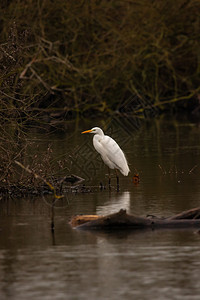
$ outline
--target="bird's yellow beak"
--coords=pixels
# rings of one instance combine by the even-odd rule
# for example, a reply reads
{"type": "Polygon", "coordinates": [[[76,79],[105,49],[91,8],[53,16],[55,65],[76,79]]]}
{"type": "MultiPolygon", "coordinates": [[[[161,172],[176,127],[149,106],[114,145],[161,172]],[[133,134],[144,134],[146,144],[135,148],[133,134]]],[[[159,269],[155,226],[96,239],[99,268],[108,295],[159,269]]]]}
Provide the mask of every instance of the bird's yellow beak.
{"type": "Polygon", "coordinates": [[[87,130],[85,131],[84,131],[80,134],[88,133],[92,132],[92,130],[87,130]]]}

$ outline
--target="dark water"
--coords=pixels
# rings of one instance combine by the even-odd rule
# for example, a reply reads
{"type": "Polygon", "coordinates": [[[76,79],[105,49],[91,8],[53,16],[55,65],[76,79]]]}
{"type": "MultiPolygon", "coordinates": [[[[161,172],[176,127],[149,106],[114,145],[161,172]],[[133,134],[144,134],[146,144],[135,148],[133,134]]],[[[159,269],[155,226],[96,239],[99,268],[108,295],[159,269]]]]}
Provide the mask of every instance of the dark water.
{"type": "Polygon", "coordinates": [[[66,124],[65,132],[53,132],[44,136],[35,130],[30,133],[30,138],[45,148],[51,140],[55,158],[62,159],[70,154],[71,164],[68,164],[68,171],[86,178],[86,186],[90,186],[91,193],[78,194],[74,193],[67,195],[57,203],[55,211],[55,232],[53,236],[50,229],[51,215],[50,197],[18,199],[0,199],[0,299],[104,299],[199,299],[200,289],[200,236],[195,229],[183,230],[173,230],[102,232],[88,232],[72,229],[68,223],[73,214],[105,214],[117,211],[121,208],[126,208],[128,212],[141,215],[153,214],[159,216],[168,216],[200,205],[200,129],[197,124],[193,124],[188,121],[179,121],[158,120],[154,121],[136,120],[115,120],[85,122],[66,124]],[[106,169],[92,147],[91,135],[84,136],[79,133],[96,125],[106,129],[107,133],[115,138],[124,150],[128,159],[131,170],[129,177],[120,177],[120,192],[116,193],[114,177],[112,181],[113,188],[110,194],[108,190],[99,191],[99,182],[107,184],[106,169]],[[139,185],[134,185],[132,178],[135,173],[139,173],[141,180],[139,185]]]}

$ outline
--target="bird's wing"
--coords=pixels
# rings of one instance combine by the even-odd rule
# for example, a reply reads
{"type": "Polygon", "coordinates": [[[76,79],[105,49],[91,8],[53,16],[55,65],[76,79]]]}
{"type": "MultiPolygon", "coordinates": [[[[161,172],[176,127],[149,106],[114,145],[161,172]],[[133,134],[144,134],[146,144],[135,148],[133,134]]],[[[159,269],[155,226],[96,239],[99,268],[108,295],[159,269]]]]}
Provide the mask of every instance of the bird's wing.
{"type": "Polygon", "coordinates": [[[123,170],[125,165],[127,165],[126,159],[124,153],[116,142],[115,140],[108,136],[104,136],[104,137],[101,142],[102,146],[102,147],[105,151],[105,153],[108,159],[114,164],[117,169],[123,170]]]}

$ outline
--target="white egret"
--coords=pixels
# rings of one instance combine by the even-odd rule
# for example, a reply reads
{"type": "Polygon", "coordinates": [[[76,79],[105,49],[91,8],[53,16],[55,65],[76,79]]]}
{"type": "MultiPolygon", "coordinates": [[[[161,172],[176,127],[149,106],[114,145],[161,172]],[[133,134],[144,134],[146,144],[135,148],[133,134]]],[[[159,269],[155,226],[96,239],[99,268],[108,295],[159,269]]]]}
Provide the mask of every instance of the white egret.
{"type": "Polygon", "coordinates": [[[109,171],[109,188],[110,186],[110,169],[115,169],[116,173],[117,181],[117,189],[119,189],[119,178],[117,172],[118,169],[124,176],[127,176],[130,171],[128,165],[126,158],[123,152],[115,140],[110,137],[106,135],[104,135],[104,133],[102,129],[98,127],[95,127],[90,130],[83,131],[82,134],[87,133],[94,133],[93,142],[94,147],[99,154],[100,154],[102,159],[106,165],[110,168],[109,171]]]}

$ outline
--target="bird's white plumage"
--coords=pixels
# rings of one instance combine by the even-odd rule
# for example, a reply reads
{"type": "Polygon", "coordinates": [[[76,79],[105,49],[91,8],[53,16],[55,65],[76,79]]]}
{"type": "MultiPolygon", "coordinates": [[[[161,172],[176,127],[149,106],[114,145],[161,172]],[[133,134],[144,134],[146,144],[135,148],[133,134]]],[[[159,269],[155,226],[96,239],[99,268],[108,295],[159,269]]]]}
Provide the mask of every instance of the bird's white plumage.
{"type": "Polygon", "coordinates": [[[127,176],[130,170],[129,169],[127,161],[125,156],[123,152],[117,143],[110,137],[106,135],[104,135],[103,131],[99,127],[95,127],[90,130],[89,130],[85,132],[90,132],[94,134],[93,141],[94,148],[95,148],[97,152],[101,155],[102,159],[107,166],[111,169],[117,169],[125,176],[127,176]]]}

